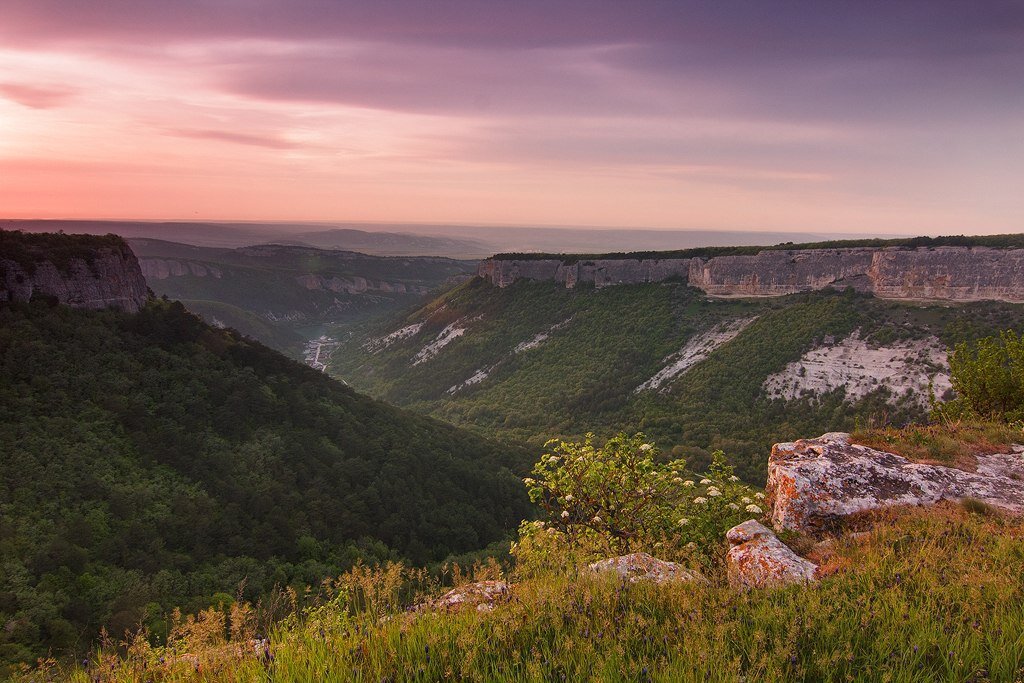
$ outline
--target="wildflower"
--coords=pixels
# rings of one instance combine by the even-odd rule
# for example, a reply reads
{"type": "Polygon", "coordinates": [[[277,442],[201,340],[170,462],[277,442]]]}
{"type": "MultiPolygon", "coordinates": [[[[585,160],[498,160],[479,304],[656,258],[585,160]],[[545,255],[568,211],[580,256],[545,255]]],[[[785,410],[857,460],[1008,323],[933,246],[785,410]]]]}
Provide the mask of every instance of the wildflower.
{"type": "Polygon", "coordinates": [[[703,497],[697,497],[692,501],[696,504],[703,504],[707,503],[707,498],[703,497]]]}
{"type": "Polygon", "coordinates": [[[672,478],[672,482],[675,483],[683,483],[683,481],[681,477],[676,476],[672,478]]]}
{"type": "Polygon", "coordinates": [[[639,448],[640,451],[645,452],[649,451],[653,448],[652,444],[646,443],[642,444],[639,448]]]}
{"type": "Polygon", "coordinates": [[[756,492],[758,493],[755,493],[754,497],[759,500],[763,500],[765,498],[765,494],[760,492],[756,492]]]}
{"type": "Polygon", "coordinates": [[[533,486],[536,482],[534,479],[530,478],[526,478],[522,481],[528,486],[533,486]]]}
{"type": "Polygon", "coordinates": [[[700,481],[701,486],[702,485],[708,485],[712,483],[710,479],[704,478],[700,481]]]}
{"type": "Polygon", "coordinates": [[[762,514],[763,510],[759,506],[752,504],[746,506],[745,510],[750,513],[755,514],[762,514]]]}
{"type": "Polygon", "coordinates": [[[687,480],[683,482],[683,486],[689,488],[694,487],[696,483],[692,480],[687,480]]]}
{"type": "Polygon", "coordinates": [[[543,521],[538,521],[537,524],[538,528],[539,528],[543,529],[545,526],[545,522],[543,521]]]}
{"type": "Polygon", "coordinates": [[[567,494],[565,497],[565,501],[567,502],[571,502],[574,498],[572,494],[567,494]]]}
{"type": "Polygon", "coordinates": [[[737,511],[741,508],[735,503],[729,503],[727,506],[730,510],[737,511]]]}
{"type": "Polygon", "coordinates": [[[721,496],[722,494],[720,490],[717,487],[711,486],[707,491],[708,496],[715,497],[721,496]]]}
{"type": "Polygon", "coordinates": [[[568,519],[569,517],[570,516],[568,511],[562,511],[561,516],[562,519],[568,519]]]}
{"type": "Polygon", "coordinates": [[[550,462],[555,463],[559,462],[562,458],[559,456],[551,456],[549,459],[550,462]]]}
{"type": "Polygon", "coordinates": [[[729,481],[732,482],[738,482],[739,480],[738,476],[733,475],[729,477],[729,481]]]}
{"type": "Polygon", "coordinates": [[[750,504],[753,502],[750,498],[745,496],[740,501],[744,504],[750,504]]]}
{"type": "Polygon", "coordinates": [[[684,517],[685,518],[680,518],[677,523],[681,526],[685,526],[689,524],[689,520],[688,519],[684,517]]]}

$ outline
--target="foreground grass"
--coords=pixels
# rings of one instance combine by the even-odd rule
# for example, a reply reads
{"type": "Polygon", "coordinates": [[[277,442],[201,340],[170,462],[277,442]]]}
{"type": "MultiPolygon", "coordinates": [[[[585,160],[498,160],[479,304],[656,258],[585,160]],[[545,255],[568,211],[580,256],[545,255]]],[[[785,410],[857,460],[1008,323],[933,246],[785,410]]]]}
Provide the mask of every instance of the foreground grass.
{"type": "Polygon", "coordinates": [[[912,425],[902,428],[888,427],[880,429],[859,430],[850,435],[854,443],[897,454],[916,462],[951,466],[973,471],[976,466],[976,456],[980,454],[1008,452],[1014,443],[1024,443],[1024,433],[1020,428],[1003,423],[963,423],[912,425]]]}
{"type": "Polygon", "coordinates": [[[394,569],[391,578],[367,574],[326,603],[290,618],[271,633],[267,646],[252,643],[245,608],[236,606],[232,615],[211,612],[182,628],[166,648],[152,648],[140,639],[127,650],[98,652],[86,668],[33,672],[38,679],[49,675],[79,681],[506,681],[793,681],[1024,681],[1024,524],[945,505],[928,511],[908,511],[879,518],[868,537],[841,537],[833,544],[831,565],[846,568],[815,586],[739,593],[715,578],[708,587],[627,585],[615,580],[567,573],[524,580],[515,589],[512,600],[491,612],[407,613],[392,605],[400,583],[394,569]],[[352,595],[359,595],[362,610],[352,608],[352,595]]]}

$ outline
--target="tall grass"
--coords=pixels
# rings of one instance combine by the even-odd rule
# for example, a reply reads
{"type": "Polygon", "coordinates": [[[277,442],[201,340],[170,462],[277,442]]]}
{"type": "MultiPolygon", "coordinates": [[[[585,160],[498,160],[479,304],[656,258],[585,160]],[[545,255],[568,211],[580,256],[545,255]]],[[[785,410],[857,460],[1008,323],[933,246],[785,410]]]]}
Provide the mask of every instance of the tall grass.
{"type": "Polygon", "coordinates": [[[845,567],[816,586],[745,592],[734,591],[716,576],[708,586],[627,584],[613,578],[588,576],[574,569],[523,580],[514,588],[511,600],[490,612],[406,611],[418,575],[391,567],[375,572],[361,569],[333,583],[318,605],[296,612],[275,627],[264,642],[254,630],[250,608],[243,605],[180,622],[166,647],[149,647],[144,638],[98,651],[85,666],[40,668],[23,677],[41,680],[48,676],[75,681],[513,681],[1024,681],[1024,523],[971,513],[957,505],[879,515],[869,536],[842,536],[829,546],[830,565],[845,567]]]}
{"type": "Polygon", "coordinates": [[[973,471],[976,466],[976,456],[985,453],[1008,453],[1013,444],[1024,442],[1024,431],[1017,425],[1000,422],[947,422],[925,425],[913,424],[902,428],[890,427],[857,430],[850,436],[854,443],[897,454],[917,462],[950,466],[973,471]]]}

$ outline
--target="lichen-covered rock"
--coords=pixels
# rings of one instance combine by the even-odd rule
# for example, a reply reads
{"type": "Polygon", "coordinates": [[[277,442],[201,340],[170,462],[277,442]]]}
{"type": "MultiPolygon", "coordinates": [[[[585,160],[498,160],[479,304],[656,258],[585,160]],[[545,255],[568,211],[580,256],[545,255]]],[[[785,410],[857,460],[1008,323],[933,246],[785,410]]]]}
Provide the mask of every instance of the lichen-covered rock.
{"type": "Polygon", "coordinates": [[[767,498],[771,511],[771,520],[776,529],[804,530],[820,528],[851,514],[896,505],[922,505],[935,503],[941,500],[976,499],[1012,513],[1024,513],[1024,457],[1016,453],[977,456],[976,473],[954,468],[915,463],[897,455],[850,443],[848,433],[830,433],[818,438],[777,444],[773,447],[768,466],[767,498]]]}
{"type": "Polygon", "coordinates": [[[499,580],[487,580],[458,586],[431,602],[427,606],[437,609],[453,611],[474,606],[478,611],[491,611],[495,605],[508,599],[510,587],[507,582],[499,580]]]}
{"type": "Polygon", "coordinates": [[[750,520],[728,530],[726,537],[731,546],[726,557],[728,578],[731,585],[740,588],[754,588],[775,587],[798,583],[808,583],[816,580],[817,565],[797,555],[777,538],[772,531],[755,520],[750,520]]]}
{"type": "Polygon", "coordinates": [[[674,581],[703,582],[707,580],[698,572],[687,569],[678,564],[657,559],[646,553],[640,552],[602,560],[588,565],[588,569],[593,573],[613,572],[631,583],[643,581],[649,581],[658,584],[674,581]]]}

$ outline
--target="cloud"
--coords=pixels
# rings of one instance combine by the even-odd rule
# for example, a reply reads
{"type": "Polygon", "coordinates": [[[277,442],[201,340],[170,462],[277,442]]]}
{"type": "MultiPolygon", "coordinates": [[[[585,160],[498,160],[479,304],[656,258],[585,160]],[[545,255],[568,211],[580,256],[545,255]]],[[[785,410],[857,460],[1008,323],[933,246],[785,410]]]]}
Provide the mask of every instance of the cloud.
{"type": "Polygon", "coordinates": [[[306,146],[275,135],[260,135],[212,129],[184,129],[172,129],[165,131],[170,135],[195,139],[213,140],[271,149],[295,149],[306,146]]]}
{"type": "Polygon", "coordinates": [[[0,95],[25,106],[36,109],[47,109],[59,107],[68,103],[77,93],[75,89],[58,86],[44,86],[10,82],[8,83],[0,83],[0,95]]]}

